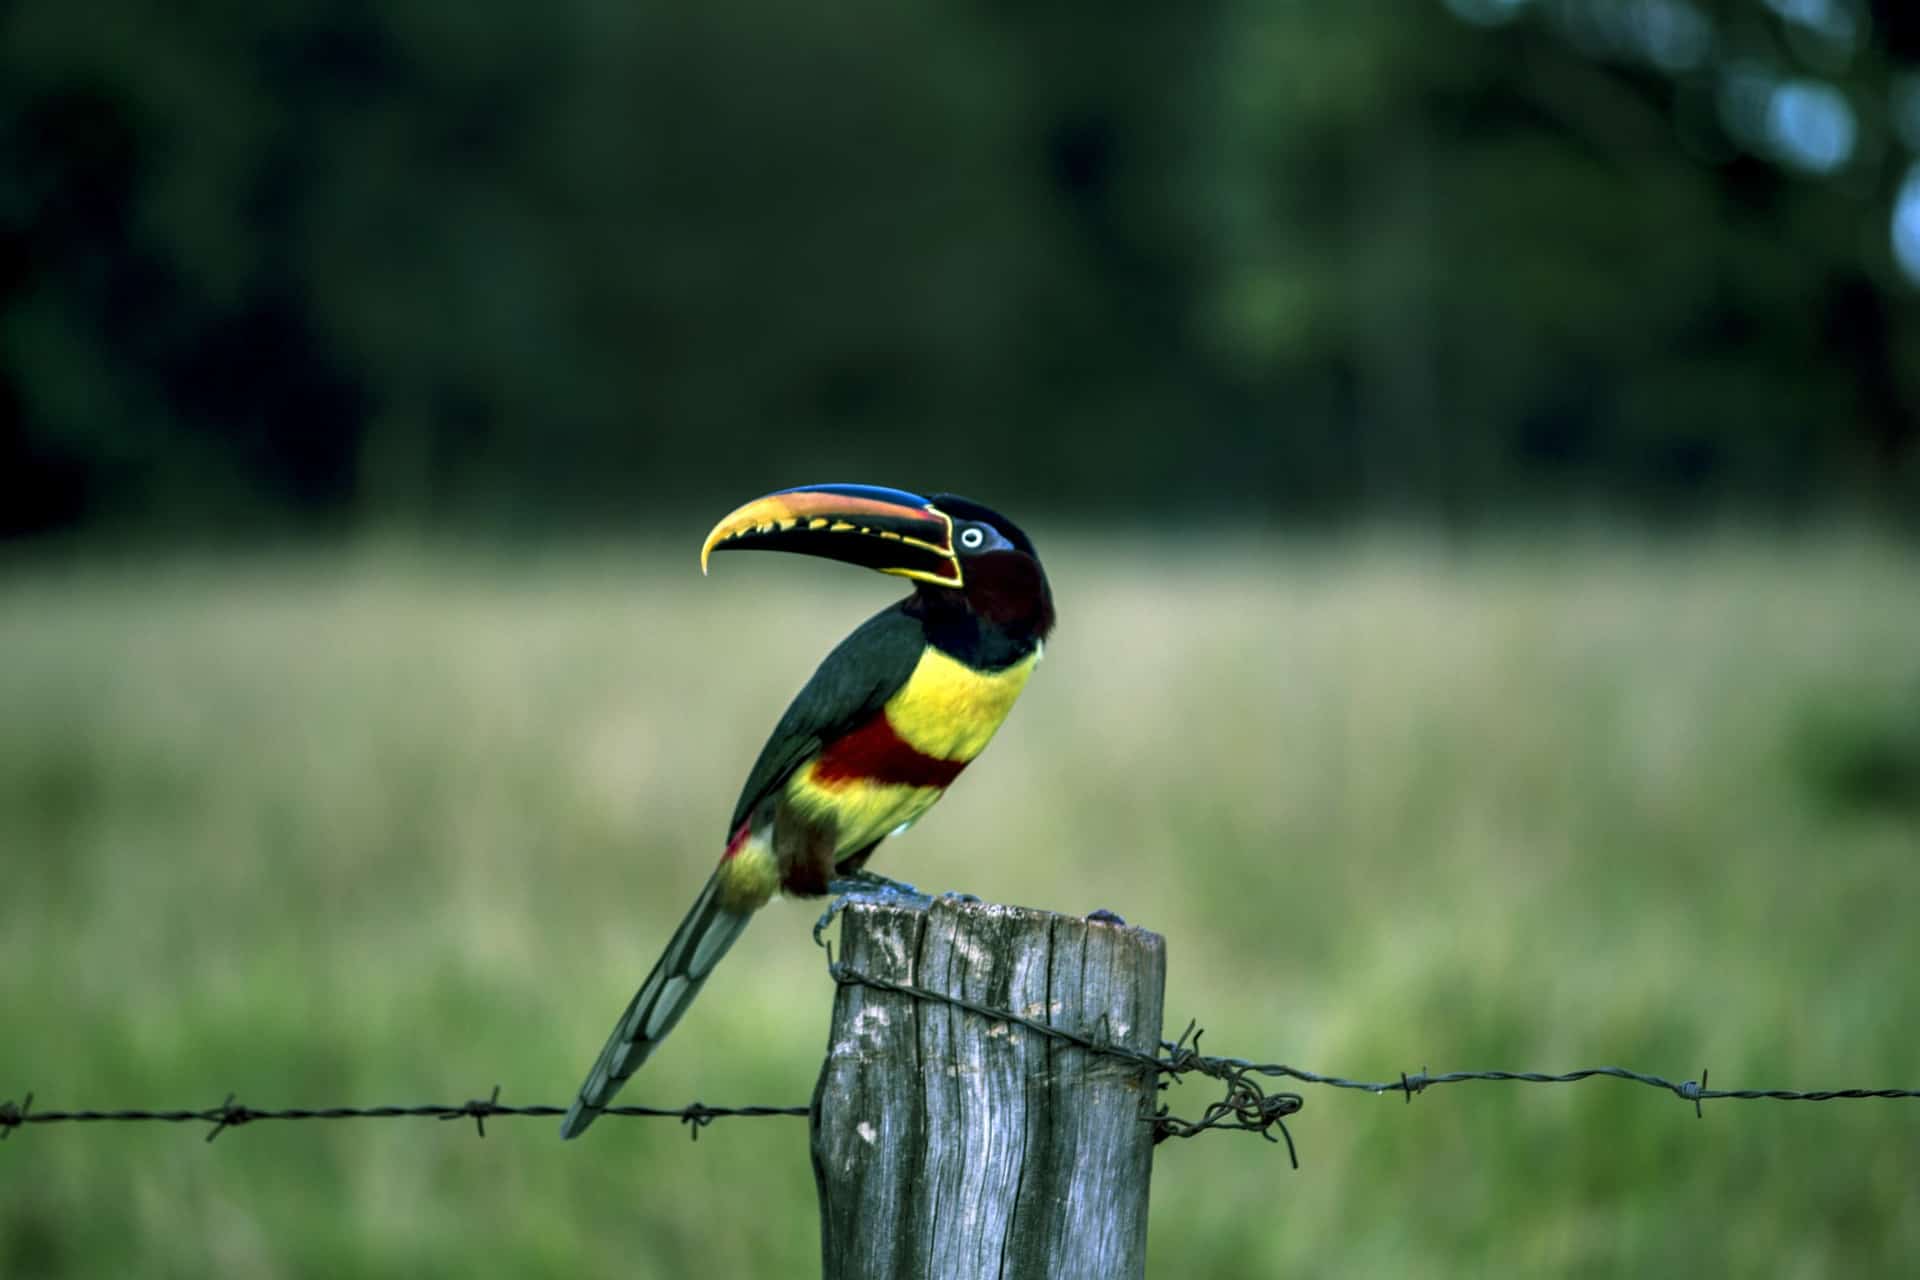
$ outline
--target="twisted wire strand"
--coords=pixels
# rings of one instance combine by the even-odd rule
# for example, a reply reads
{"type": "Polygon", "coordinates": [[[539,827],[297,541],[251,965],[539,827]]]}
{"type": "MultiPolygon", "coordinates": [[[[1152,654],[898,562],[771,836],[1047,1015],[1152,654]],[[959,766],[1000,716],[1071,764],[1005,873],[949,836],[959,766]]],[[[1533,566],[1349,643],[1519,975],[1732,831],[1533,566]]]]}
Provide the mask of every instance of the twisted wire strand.
{"type": "MultiPolygon", "coordinates": [[[[567,1108],[545,1104],[519,1105],[500,1103],[500,1086],[495,1086],[490,1097],[457,1104],[433,1103],[355,1107],[285,1108],[255,1108],[239,1102],[230,1093],[220,1105],[199,1109],[32,1110],[34,1094],[27,1093],[22,1102],[0,1101],[0,1141],[6,1140],[15,1129],[28,1125],[111,1122],[205,1123],[212,1126],[205,1138],[209,1143],[230,1128],[263,1121],[429,1118],[443,1120],[473,1119],[478,1136],[485,1138],[485,1120],[494,1117],[557,1117],[565,1114],[567,1108]]],[[[806,1117],[811,1111],[806,1106],[775,1107],[768,1106],[714,1107],[696,1101],[678,1109],[627,1105],[606,1108],[601,1114],[609,1116],[676,1119],[687,1125],[696,1139],[700,1129],[720,1118],[788,1116],[806,1117]]]]}
{"type": "MultiPolygon", "coordinates": [[[[1154,1125],[1155,1142],[1213,1131],[1254,1132],[1271,1141],[1284,1141],[1297,1169],[1297,1152],[1284,1120],[1302,1110],[1305,1098],[1295,1091],[1268,1091],[1259,1078],[1278,1079],[1378,1095],[1399,1094],[1407,1101],[1431,1088],[1470,1081],[1569,1084],[1593,1078],[1612,1078],[1659,1089],[1693,1104],[1697,1118],[1708,1100],[1769,1100],[1795,1102],[1920,1099],[1920,1088],[1784,1089],[1711,1089],[1705,1068],[1697,1080],[1674,1080],[1617,1066],[1597,1066],[1561,1073],[1495,1070],[1401,1073],[1397,1080],[1361,1080],[1280,1064],[1201,1053],[1202,1031],[1191,1022],[1177,1040],[1162,1040],[1156,1054],[1113,1043],[1104,1027],[1086,1030],[1054,1026],[1029,1015],[862,972],[828,953],[828,971],[836,985],[866,987],[1014,1026],[1080,1050],[1154,1073],[1163,1091],[1169,1080],[1196,1074],[1219,1082],[1223,1092],[1195,1120],[1175,1116],[1163,1105],[1142,1117],[1154,1125]]],[[[271,1121],[431,1118],[443,1121],[471,1119],[483,1139],[488,1118],[557,1117],[566,1113],[564,1106],[505,1104],[496,1085],[489,1097],[465,1102],[400,1105],[258,1108],[241,1103],[231,1093],[217,1106],[194,1109],[118,1109],[34,1110],[34,1093],[0,1102],[0,1142],[27,1125],[128,1122],[199,1123],[209,1125],[206,1142],[242,1125],[271,1121]]],[[[717,1118],[809,1117],[810,1106],[712,1106],[696,1101],[681,1107],[611,1106],[601,1114],[614,1117],[676,1119],[687,1126],[692,1137],[717,1118]]]]}

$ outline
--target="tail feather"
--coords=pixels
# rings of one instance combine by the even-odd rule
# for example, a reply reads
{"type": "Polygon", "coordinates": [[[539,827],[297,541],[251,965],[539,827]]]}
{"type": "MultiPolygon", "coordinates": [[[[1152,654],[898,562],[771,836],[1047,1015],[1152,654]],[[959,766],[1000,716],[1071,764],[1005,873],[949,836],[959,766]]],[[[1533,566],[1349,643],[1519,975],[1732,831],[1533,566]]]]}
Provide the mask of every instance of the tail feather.
{"type": "Polygon", "coordinates": [[[561,1136],[569,1139],[584,1131],[653,1050],[668,1035],[716,965],[744,928],[751,914],[728,910],[718,901],[718,875],[710,879],[614,1029],[562,1123],[561,1136]]]}

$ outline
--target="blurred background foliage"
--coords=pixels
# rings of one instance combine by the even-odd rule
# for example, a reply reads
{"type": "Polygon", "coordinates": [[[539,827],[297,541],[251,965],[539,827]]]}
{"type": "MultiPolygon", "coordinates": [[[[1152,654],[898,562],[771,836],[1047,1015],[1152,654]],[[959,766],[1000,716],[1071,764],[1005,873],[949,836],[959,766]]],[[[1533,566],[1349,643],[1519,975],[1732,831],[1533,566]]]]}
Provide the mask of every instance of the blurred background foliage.
{"type": "MultiPolygon", "coordinates": [[[[1920,8],[1888,0],[1197,0],[1183,6],[1030,4],[376,5],[363,0],[0,5],[0,1095],[51,1107],[371,1104],[436,1100],[564,1101],[713,861],[739,777],[818,657],[898,585],[824,564],[745,557],[700,582],[694,541],[718,514],[765,489],[832,478],[969,492],[1015,515],[1043,547],[1064,617],[1042,672],[992,749],[877,870],[1060,912],[1112,908],[1169,938],[1169,1031],[1200,1018],[1212,1049],[1377,1079],[1414,1067],[1566,1069],[1609,1061],[1725,1087],[1878,1087],[1920,1083],[1920,933],[1913,928],[1920,780],[1920,8]]],[[[1920,1253],[1907,1103],[1685,1105],[1604,1082],[1553,1091],[1466,1086],[1412,1103],[1309,1092],[1298,1175],[1259,1141],[1167,1144],[1155,1160],[1152,1274],[1902,1274],[1920,1253]]],[[[208,1147],[180,1129],[33,1128],[0,1145],[0,1275],[795,1275],[817,1266],[814,1190],[798,1121],[604,1126],[566,1146],[541,1122],[250,1127],[208,1147]]],[[[812,904],[772,905],[625,1097],[655,1105],[793,1103],[812,1090],[832,991],[806,938],[812,904]]]]}
{"type": "Polygon", "coordinates": [[[1295,525],[1387,512],[1463,526],[1569,507],[1663,517],[1740,512],[1786,521],[1844,506],[1908,516],[1920,476],[1920,15],[1895,0],[1502,0],[1086,6],[849,4],[824,13],[740,0],[690,7],[563,0],[533,8],[299,1],[181,6],[22,2],[0,12],[0,527],[9,533],[389,525],[517,530],[622,525],[799,478],[859,473],[1089,512],[1137,509],[1295,525]]]}

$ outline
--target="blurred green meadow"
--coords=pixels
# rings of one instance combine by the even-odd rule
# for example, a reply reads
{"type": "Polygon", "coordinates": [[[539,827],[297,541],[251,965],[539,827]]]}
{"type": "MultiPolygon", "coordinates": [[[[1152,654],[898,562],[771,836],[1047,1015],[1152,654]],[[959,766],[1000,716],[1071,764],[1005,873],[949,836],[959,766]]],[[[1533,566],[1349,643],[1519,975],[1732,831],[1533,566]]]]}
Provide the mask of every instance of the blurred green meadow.
{"type": "MultiPolygon", "coordinates": [[[[1729,1087],[1920,1086],[1920,559],[1874,537],[1560,538],[1457,546],[1389,535],[1310,541],[1064,537],[1039,530],[1063,616],[1045,664],[993,748],[875,869],[936,888],[1080,914],[1104,906],[1168,936],[1168,1034],[1197,1017],[1210,1050],[1378,1079],[1422,1067],[1562,1070],[1608,1062],[1729,1087]]],[[[56,1108],[458,1102],[503,1085],[505,1102],[564,1104],[717,853],[743,772],[788,698],[836,639],[898,592],[895,583],[796,558],[724,557],[702,582],[689,545],[495,552],[374,544],[327,552],[14,563],[0,578],[0,1094],[56,1108]]],[[[1305,1088],[1296,1173],[1282,1148],[1228,1134],[1160,1148],[1150,1240],[1155,1275],[1474,1273],[1853,1275],[1907,1270],[1920,1255],[1920,1102],[1686,1104],[1642,1087],[1601,1080],[1570,1087],[1459,1084],[1413,1101],[1305,1088]]],[[[810,1275],[819,1243],[803,1120],[717,1121],[695,1142],[673,1121],[614,1120],[563,1146],[551,1121],[496,1119],[487,1130],[423,1120],[250,1126],[204,1144],[198,1126],[31,1127],[0,1146],[0,1275],[810,1275]]],[[[832,990],[807,933],[817,906],[779,902],[763,914],[623,1102],[804,1103],[819,1069],[832,990]]],[[[1168,1095],[1187,1114],[1208,1100],[1197,1084],[1168,1095]]]]}

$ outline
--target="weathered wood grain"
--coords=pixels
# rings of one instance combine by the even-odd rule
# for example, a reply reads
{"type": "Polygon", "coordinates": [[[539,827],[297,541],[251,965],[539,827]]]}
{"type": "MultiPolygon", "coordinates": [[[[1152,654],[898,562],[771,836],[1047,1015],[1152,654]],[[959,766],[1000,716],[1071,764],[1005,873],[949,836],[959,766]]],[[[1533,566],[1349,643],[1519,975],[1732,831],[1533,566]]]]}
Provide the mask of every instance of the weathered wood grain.
{"type": "MultiPolygon", "coordinates": [[[[895,994],[850,984],[839,989],[813,1114],[813,1156],[821,1203],[824,1274],[831,1280],[963,1280],[1053,1277],[1123,1278],[1143,1276],[1152,1142],[1153,1078],[1139,1067],[1051,1040],[1023,1027],[895,994]]],[[[1164,940],[1146,930],[1017,908],[940,899],[928,906],[902,901],[854,901],[842,915],[842,959],[861,972],[1000,1007],[1149,1053],[1159,1045],[1165,965],[1164,940]]]]}

